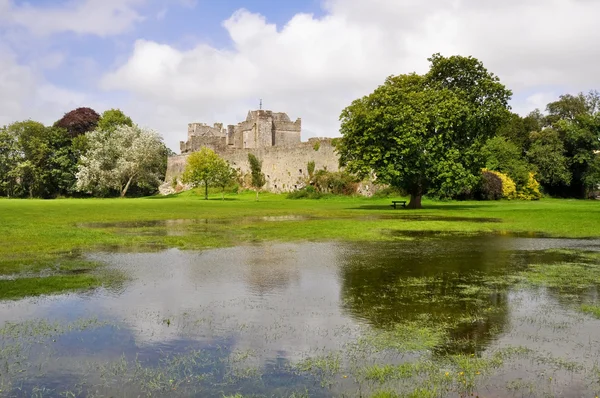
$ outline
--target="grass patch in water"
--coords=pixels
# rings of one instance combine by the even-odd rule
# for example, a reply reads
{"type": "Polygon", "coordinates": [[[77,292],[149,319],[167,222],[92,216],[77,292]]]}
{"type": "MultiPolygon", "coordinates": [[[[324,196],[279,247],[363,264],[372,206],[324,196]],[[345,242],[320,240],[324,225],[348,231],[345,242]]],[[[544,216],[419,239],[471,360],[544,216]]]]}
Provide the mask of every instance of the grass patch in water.
{"type": "Polygon", "coordinates": [[[565,262],[567,263],[545,264],[538,264],[530,266],[527,270],[521,273],[523,280],[533,285],[539,286],[543,286],[568,292],[585,290],[595,286],[600,285],[600,263],[582,262],[565,262]]]}
{"type": "Polygon", "coordinates": [[[585,305],[585,304],[581,306],[581,310],[585,313],[586,313],[590,314],[599,319],[600,319],[600,306],[594,305],[585,305]]]}
{"type": "Polygon", "coordinates": [[[361,340],[360,343],[369,345],[378,350],[395,350],[401,352],[413,352],[430,350],[443,342],[446,334],[444,328],[436,327],[436,328],[423,325],[416,322],[408,322],[401,324],[395,324],[391,329],[373,331],[361,340]]]}
{"type": "Polygon", "coordinates": [[[58,275],[45,277],[29,278],[20,278],[12,280],[0,280],[0,300],[5,300],[9,299],[13,300],[31,296],[37,296],[62,292],[67,292],[91,289],[102,285],[102,280],[95,275],[58,275]]]}

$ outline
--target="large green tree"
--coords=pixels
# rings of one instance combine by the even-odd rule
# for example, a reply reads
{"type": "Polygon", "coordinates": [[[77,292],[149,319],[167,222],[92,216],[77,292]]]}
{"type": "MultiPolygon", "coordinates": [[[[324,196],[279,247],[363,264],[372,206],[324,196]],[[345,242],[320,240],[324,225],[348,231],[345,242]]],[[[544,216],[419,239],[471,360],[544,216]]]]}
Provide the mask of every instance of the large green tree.
{"type": "Polygon", "coordinates": [[[572,176],[569,167],[569,163],[568,159],[565,155],[565,150],[563,142],[560,138],[558,132],[550,127],[537,132],[532,132],[530,138],[531,144],[527,153],[527,157],[537,173],[536,177],[545,188],[546,192],[552,193],[554,187],[569,186],[572,176]]]}
{"type": "Polygon", "coordinates": [[[374,170],[378,180],[404,190],[411,195],[409,208],[421,208],[421,196],[427,193],[447,197],[471,190],[477,183],[484,160],[480,153],[481,147],[487,140],[495,135],[508,116],[508,104],[511,94],[492,73],[488,72],[480,61],[471,57],[453,56],[447,58],[436,53],[430,60],[432,66],[426,75],[409,74],[390,77],[371,94],[356,100],[348,107],[343,110],[340,118],[342,138],[337,146],[342,166],[346,166],[349,171],[364,177],[374,170]]]}
{"type": "Polygon", "coordinates": [[[587,193],[592,190],[600,184],[600,159],[596,152],[600,150],[600,93],[593,91],[586,95],[580,94],[576,96],[570,95],[561,95],[558,100],[547,105],[547,123],[556,130],[563,143],[565,154],[569,162],[569,171],[572,177],[571,183],[556,192],[562,196],[586,197],[587,193]]]}

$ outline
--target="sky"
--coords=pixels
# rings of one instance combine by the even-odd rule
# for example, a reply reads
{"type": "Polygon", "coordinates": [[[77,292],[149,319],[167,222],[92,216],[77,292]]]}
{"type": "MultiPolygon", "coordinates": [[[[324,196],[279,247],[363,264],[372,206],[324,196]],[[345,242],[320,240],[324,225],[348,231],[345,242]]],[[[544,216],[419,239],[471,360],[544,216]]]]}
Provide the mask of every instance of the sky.
{"type": "Polygon", "coordinates": [[[513,92],[512,109],[523,116],[537,108],[542,109],[562,94],[600,89],[600,23],[600,0],[188,0],[0,0],[0,125],[30,118],[50,125],[71,110],[85,105],[99,112],[118,107],[140,125],[160,132],[170,148],[179,153],[179,141],[186,139],[188,122],[236,124],[263,99],[263,108],[286,113],[293,119],[302,118],[303,140],[316,136],[339,136],[339,113],[355,99],[371,92],[390,75],[427,71],[431,54],[475,56],[513,92]]]}

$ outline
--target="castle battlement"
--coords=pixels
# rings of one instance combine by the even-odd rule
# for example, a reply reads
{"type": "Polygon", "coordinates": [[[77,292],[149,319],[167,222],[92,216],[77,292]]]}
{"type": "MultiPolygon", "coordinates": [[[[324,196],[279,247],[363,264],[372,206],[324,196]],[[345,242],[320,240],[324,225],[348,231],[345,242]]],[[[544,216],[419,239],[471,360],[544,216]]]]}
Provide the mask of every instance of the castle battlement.
{"type": "Polygon", "coordinates": [[[228,125],[225,130],[222,123],[215,123],[212,127],[204,123],[188,123],[188,140],[180,142],[181,153],[188,153],[196,151],[203,146],[213,147],[218,146],[232,147],[240,149],[259,148],[265,148],[275,146],[288,146],[300,144],[301,140],[301,121],[300,117],[293,123],[286,113],[274,112],[267,110],[256,110],[248,112],[246,120],[233,125],[228,125]]]}

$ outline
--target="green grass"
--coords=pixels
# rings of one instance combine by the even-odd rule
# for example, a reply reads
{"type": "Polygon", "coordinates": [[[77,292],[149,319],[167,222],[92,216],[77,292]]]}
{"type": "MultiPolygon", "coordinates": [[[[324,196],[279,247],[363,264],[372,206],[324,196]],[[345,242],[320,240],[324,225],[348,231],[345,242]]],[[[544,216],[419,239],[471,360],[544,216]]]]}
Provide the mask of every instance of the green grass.
{"type": "Polygon", "coordinates": [[[596,305],[582,305],[581,308],[582,311],[586,313],[590,314],[599,319],[600,319],[600,306],[596,305]]]}
{"type": "Polygon", "coordinates": [[[0,280],[0,299],[17,299],[29,296],[36,296],[74,290],[90,289],[102,285],[101,279],[96,276],[84,274],[84,275],[67,276],[63,275],[50,276],[42,278],[21,278],[13,280],[0,280]]]}
{"type": "Polygon", "coordinates": [[[565,237],[590,237],[599,235],[600,205],[597,201],[562,200],[478,202],[438,202],[424,199],[422,210],[392,209],[389,205],[391,199],[329,197],[318,200],[288,200],[285,195],[261,194],[259,202],[254,201],[254,192],[226,196],[224,201],[217,195],[207,201],[193,190],[175,196],[126,199],[0,200],[0,275],[37,276],[41,273],[52,276],[13,282],[4,281],[2,286],[13,291],[23,289],[21,295],[2,293],[2,298],[84,289],[106,283],[103,276],[91,275],[98,264],[87,263],[80,253],[102,249],[112,249],[145,251],[171,247],[198,249],[229,246],[260,241],[346,240],[353,241],[373,241],[411,238],[395,233],[406,231],[435,231],[447,233],[512,232],[542,233],[565,237]],[[151,220],[178,220],[155,226],[151,220]],[[474,222],[452,220],[451,217],[474,218],[474,222]],[[397,217],[417,215],[424,219],[398,219],[397,217]],[[121,225],[122,222],[135,222],[135,225],[121,225]],[[297,217],[286,221],[289,216],[297,217]]]}

